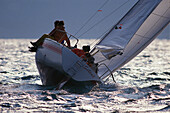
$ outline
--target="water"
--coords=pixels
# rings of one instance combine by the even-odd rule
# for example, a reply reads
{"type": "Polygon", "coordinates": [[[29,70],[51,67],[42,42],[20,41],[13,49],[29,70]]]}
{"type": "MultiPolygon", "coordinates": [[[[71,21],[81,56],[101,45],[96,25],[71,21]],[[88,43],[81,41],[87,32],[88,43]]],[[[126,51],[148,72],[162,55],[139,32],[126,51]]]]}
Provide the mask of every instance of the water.
{"type": "MultiPolygon", "coordinates": [[[[114,77],[117,82],[116,84],[110,80],[105,84],[101,84],[95,87],[91,92],[84,94],[73,94],[68,92],[64,90],[54,90],[53,88],[42,86],[41,83],[38,71],[36,67],[34,57],[35,53],[28,52],[27,47],[31,45],[29,43],[33,39],[0,39],[0,111],[3,112],[54,112],[58,111],[63,112],[125,112],[170,112],[170,44],[169,46],[170,40],[162,39],[164,40],[157,39],[139,55],[120,70],[114,73],[114,77]]],[[[79,47],[83,45],[85,41],[87,45],[94,41],[92,40],[86,40],[81,39],[79,47]]]]}

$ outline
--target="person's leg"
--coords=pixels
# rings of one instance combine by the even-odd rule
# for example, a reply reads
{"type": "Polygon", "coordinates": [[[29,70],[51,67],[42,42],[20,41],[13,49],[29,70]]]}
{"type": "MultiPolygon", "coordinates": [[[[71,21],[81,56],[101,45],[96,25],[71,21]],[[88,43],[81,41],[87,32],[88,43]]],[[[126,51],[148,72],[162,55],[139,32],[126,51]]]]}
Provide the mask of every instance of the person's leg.
{"type": "Polygon", "coordinates": [[[32,45],[34,46],[38,46],[43,44],[45,38],[50,37],[49,35],[45,34],[35,42],[31,42],[32,45]]]}

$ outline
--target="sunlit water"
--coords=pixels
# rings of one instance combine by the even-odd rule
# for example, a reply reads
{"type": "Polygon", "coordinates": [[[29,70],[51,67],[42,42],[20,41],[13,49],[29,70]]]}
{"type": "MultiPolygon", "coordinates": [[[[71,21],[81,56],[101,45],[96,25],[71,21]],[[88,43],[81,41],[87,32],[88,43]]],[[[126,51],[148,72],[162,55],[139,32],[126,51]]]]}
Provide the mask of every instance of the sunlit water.
{"type": "MultiPolygon", "coordinates": [[[[56,90],[41,85],[39,74],[35,64],[35,54],[28,51],[29,42],[33,39],[0,39],[0,112],[60,112],[125,112],[170,112],[170,40],[161,40],[157,39],[141,53],[121,69],[114,73],[114,76],[117,83],[116,84],[111,80],[105,84],[101,84],[95,87],[91,92],[84,94],[73,94],[68,92],[64,90],[56,90]]],[[[90,45],[94,40],[85,40],[81,39],[79,47],[85,43],[90,45]]]]}

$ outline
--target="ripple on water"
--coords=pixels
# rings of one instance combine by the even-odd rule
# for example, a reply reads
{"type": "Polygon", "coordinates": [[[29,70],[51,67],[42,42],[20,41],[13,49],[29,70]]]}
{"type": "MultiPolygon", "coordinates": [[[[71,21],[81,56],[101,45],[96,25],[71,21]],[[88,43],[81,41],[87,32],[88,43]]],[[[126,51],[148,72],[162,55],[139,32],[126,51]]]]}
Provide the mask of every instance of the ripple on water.
{"type": "MultiPolygon", "coordinates": [[[[117,83],[115,84],[111,79],[105,84],[101,84],[97,86],[91,91],[83,94],[71,93],[64,89],[60,90],[55,90],[54,91],[55,87],[46,87],[41,85],[41,83],[37,68],[36,67],[34,57],[36,53],[31,53],[26,50],[28,50],[29,42],[33,39],[14,39],[4,40],[0,39],[0,47],[2,52],[7,54],[0,54],[0,111],[7,112],[62,112],[170,112],[170,81],[169,77],[170,73],[170,61],[169,63],[170,55],[170,44],[169,46],[170,40],[156,40],[147,48],[140,54],[118,71],[113,74],[115,78],[117,83]]],[[[88,40],[82,39],[80,45],[77,46],[80,47],[86,42],[90,44],[93,40],[88,40]]]]}

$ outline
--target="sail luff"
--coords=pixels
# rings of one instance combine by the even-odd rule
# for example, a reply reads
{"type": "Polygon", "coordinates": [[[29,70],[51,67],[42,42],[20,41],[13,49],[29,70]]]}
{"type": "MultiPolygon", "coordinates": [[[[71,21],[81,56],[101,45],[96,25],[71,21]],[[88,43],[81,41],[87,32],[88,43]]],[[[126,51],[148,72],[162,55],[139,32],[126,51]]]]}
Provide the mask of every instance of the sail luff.
{"type": "MultiPolygon", "coordinates": [[[[170,0],[162,0],[161,2],[156,5],[158,6],[154,8],[151,13],[147,18],[142,24],[137,31],[130,41],[128,43],[124,51],[124,54],[120,56],[116,56],[109,60],[105,60],[105,61],[101,63],[105,63],[113,73],[115,71],[118,69],[134,58],[137,55],[152,42],[163,29],[169,24],[170,20],[170,0]]],[[[94,55],[96,62],[100,61],[106,58],[100,53],[102,52],[99,52],[95,55],[94,55]]],[[[98,73],[100,77],[100,73],[105,70],[107,70],[103,67],[101,67],[98,69],[102,71],[98,73]]],[[[109,73],[108,73],[103,77],[108,76],[109,73]]]]}
{"type": "MultiPolygon", "coordinates": [[[[128,41],[128,42],[126,46],[125,45],[125,49],[127,45],[128,45],[132,38],[128,41]]],[[[154,10],[153,8],[151,12],[152,12],[156,9],[154,8],[154,10]]],[[[158,4],[155,6],[156,7],[160,4],[158,4]]],[[[149,14],[146,19],[150,16],[149,14]]],[[[136,35],[137,30],[135,33],[136,35]]],[[[143,25],[142,23],[141,27],[143,25]]],[[[161,2],[161,1],[160,0],[160,2],[161,2]]],[[[139,29],[140,29],[140,28],[139,27],[139,29]]]]}
{"type": "Polygon", "coordinates": [[[138,0],[132,8],[130,9],[129,10],[116,24],[109,30],[110,31],[106,33],[99,41],[96,45],[99,45],[102,41],[103,40],[108,36],[108,33],[109,35],[111,31],[124,19],[122,18],[125,18],[132,9],[136,6],[139,1],[140,0],[138,0]]]}
{"type": "MultiPolygon", "coordinates": [[[[156,33],[154,37],[150,39],[147,43],[144,43],[143,48],[139,48],[137,51],[139,51],[134,54],[132,55],[134,56],[129,57],[129,59],[125,61],[120,65],[115,66],[116,68],[111,72],[114,72],[119,68],[123,66],[128,62],[134,58],[136,56],[143,50],[145,49],[145,47],[149,45],[158,35],[162,32],[165,27],[166,29],[166,27],[169,23],[165,25],[162,29],[163,30],[160,30],[157,34],[156,33]]],[[[125,57],[126,57],[126,56],[125,55],[125,57]]]]}
{"type": "Polygon", "coordinates": [[[123,18],[108,32],[105,36],[97,45],[97,49],[99,49],[104,56],[109,59],[121,52],[122,52],[128,43],[139,28],[147,18],[150,14],[160,2],[161,0],[141,0],[137,2],[123,18]],[[122,25],[123,23],[122,29],[121,26],[119,28],[121,29],[117,29],[117,26],[122,25]]]}

